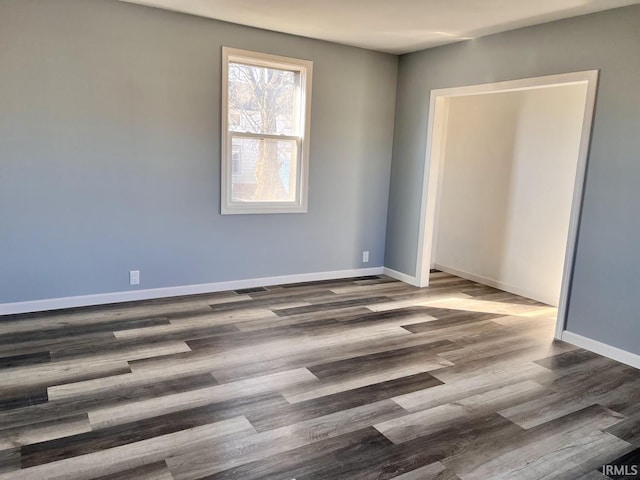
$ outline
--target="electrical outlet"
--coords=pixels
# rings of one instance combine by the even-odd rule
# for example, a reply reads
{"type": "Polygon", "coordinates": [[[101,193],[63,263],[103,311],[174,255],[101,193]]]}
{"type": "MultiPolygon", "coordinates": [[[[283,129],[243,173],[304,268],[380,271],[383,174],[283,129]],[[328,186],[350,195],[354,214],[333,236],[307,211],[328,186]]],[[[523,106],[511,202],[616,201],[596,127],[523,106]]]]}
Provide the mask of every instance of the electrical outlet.
{"type": "Polygon", "coordinates": [[[362,262],[364,263],[368,263],[369,261],[369,251],[363,251],[362,256],[362,262]]]}
{"type": "Polygon", "coordinates": [[[140,271],[138,270],[131,270],[133,271],[129,271],[129,275],[130,285],[139,285],[140,283],[140,271]]]}

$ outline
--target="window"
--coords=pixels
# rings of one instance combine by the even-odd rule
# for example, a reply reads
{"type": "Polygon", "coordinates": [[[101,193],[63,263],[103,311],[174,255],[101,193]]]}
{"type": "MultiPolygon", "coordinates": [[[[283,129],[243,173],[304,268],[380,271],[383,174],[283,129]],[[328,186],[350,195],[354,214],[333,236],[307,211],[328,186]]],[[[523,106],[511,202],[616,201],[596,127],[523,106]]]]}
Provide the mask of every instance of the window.
{"type": "Polygon", "coordinates": [[[311,86],[312,62],[223,47],[222,108],[222,139],[221,214],[262,213],[291,213],[307,211],[307,199],[311,86]]]}

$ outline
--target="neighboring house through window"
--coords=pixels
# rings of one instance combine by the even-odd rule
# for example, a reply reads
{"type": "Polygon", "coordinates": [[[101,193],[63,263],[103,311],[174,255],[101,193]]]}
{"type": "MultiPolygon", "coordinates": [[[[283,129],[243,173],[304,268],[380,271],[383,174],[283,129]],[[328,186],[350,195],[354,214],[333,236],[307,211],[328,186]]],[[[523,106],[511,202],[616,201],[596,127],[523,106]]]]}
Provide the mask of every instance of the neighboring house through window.
{"type": "Polygon", "coordinates": [[[242,155],[241,145],[235,143],[232,147],[232,175],[240,175],[241,173],[242,165],[241,161],[242,155]]]}

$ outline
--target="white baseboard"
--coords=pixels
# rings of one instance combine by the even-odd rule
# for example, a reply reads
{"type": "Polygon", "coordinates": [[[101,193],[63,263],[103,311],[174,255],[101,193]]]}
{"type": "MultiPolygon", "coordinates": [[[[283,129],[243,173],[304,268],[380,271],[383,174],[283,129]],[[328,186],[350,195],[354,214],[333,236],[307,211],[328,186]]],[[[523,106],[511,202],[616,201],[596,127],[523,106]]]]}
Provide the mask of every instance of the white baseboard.
{"type": "Polygon", "coordinates": [[[589,338],[564,330],[561,336],[562,340],[573,345],[589,350],[593,352],[617,361],[631,366],[640,369],[640,355],[629,352],[589,338]]]}
{"type": "Polygon", "coordinates": [[[523,289],[486,277],[462,271],[449,267],[436,264],[434,268],[453,275],[501,290],[538,301],[553,306],[557,306],[558,302],[558,298],[548,298],[545,296],[523,289]]]}
{"type": "Polygon", "coordinates": [[[0,315],[18,314],[87,306],[91,306],[187,295],[199,294],[293,283],[327,280],[374,275],[380,275],[384,273],[384,267],[368,268],[299,274],[210,283],[129,291],[58,298],[0,304],[0,315]]]}
{"type": "Polygon", "coordinates": [[[415,286],[419,286],[417,278],[415,276],[411,276],[391,269],[384,266],[384,274],[390,277],[401,281],[408,284],[415,286]]]}

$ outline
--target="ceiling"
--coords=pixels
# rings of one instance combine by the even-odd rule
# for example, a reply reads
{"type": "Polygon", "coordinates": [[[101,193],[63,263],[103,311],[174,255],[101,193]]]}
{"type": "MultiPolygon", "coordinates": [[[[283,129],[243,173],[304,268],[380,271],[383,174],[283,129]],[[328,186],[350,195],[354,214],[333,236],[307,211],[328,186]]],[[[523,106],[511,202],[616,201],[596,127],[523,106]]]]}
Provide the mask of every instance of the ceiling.
{"type": "Polygon", "coordinates": [[[640,3],[640,0],[121,0],[255,27],[392,53],[400,54],[532,25],[618,7],[640,3]]]}

